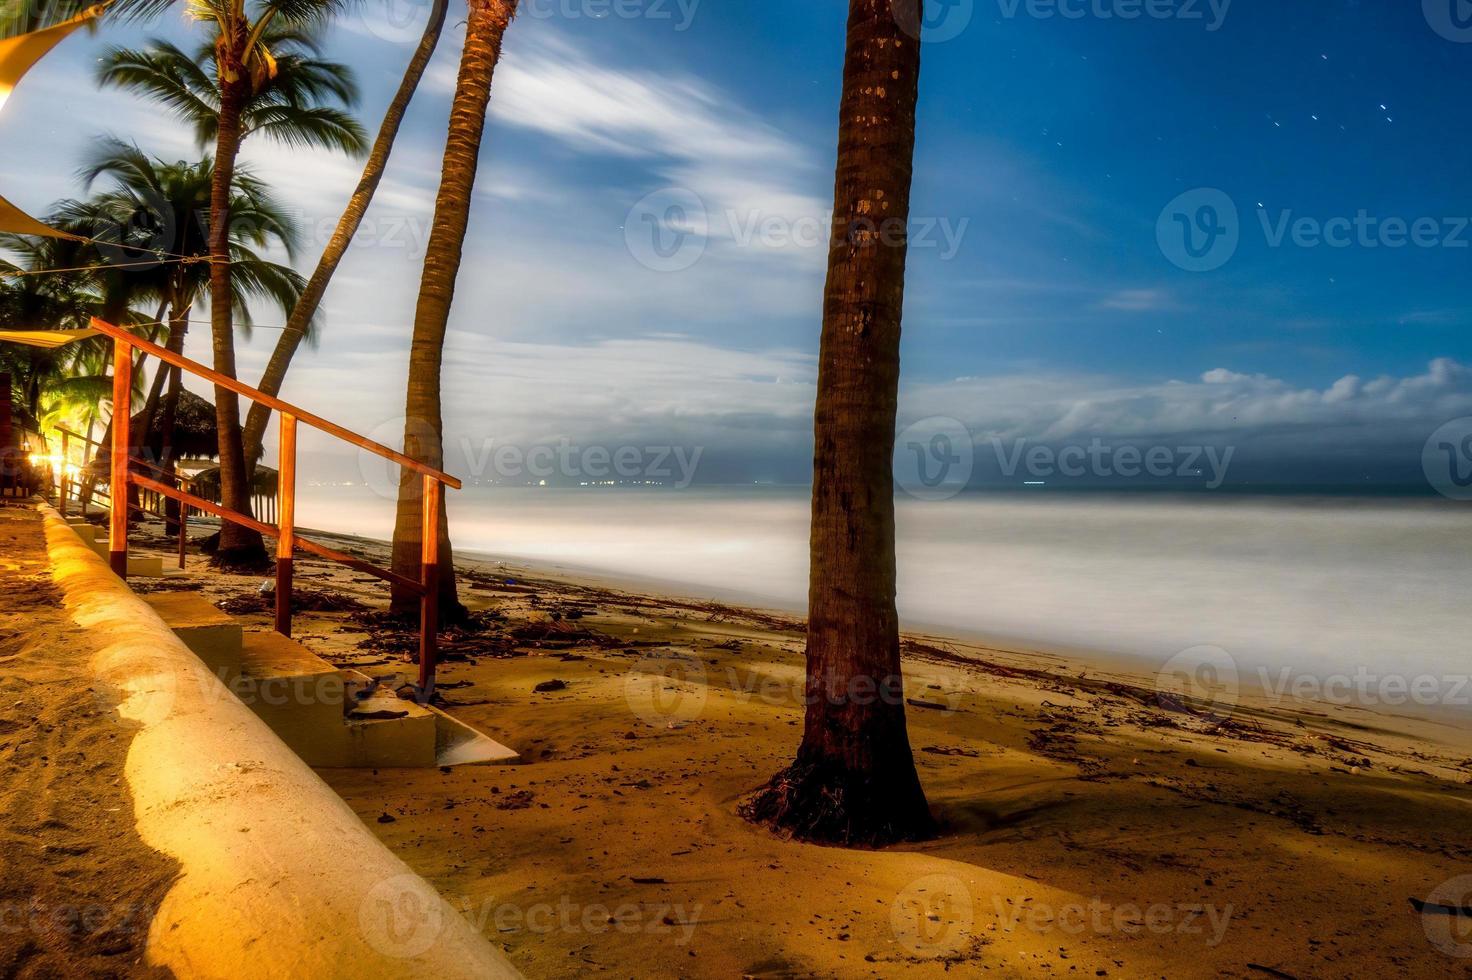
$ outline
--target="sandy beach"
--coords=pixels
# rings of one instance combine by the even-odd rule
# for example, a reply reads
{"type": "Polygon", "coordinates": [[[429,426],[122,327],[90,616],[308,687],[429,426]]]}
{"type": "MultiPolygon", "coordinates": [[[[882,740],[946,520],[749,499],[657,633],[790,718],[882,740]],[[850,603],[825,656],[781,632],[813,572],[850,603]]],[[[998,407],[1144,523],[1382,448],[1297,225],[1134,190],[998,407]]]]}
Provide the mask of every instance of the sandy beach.
{"type": "MultiPolygon", "coordinates": [[[[461,597],[476,611],[477,629],[447,637],[440,684],[445,709],[523,753],[521,767],[320,772],[382,840],[530,975],[864,977],[965,975],[1227,977],[1445,976],[1467,972],[1472,946],[1458,916],[1417,913],[1411,899],[1433,899],[1472,862],[1464,830],[1472,812],[1472,741],[1464,726],[1355,707],[1276,700],[1247,684],[1210,702],[1174,697],[1147,668],[1028,650],[996,650],[929,633],[904,637],[911,736],[922,780],[945,833],[932,843],[852,852],[786,842],[739,819],[736,804],[791,757],[801,731],[803,625],[789,615],[619,588],[554,570],[469,558],[461,563],[461,597]]],[[[386,679],[409,675],[410,634],[381,621],[385,592],[354,572],[302,559],[296,579],[304,605],[295,634],[321,656],[386,679]]],[[[189,578],[165,584],[198,589],[257,629],[269,629],[269,606],[255,578],[217,575],[192,558],[189,578]]],[[[328,535],[324,541],[381,561],[382,544],[328,535]]],[[[170,554],[168,542],[143,536],[138,552],[170,554]]]]}
{"type": "Polygon", "coordinates": [[[134,822],[134,803],[122,774],[133,727],[120,722],[90,664],[101,640],[75,626],[52,582],[47,553],[38,533],[39,520],[32,512],[24,522],[0,521],[0,564],[8,587],[0,615],[0,811],[6,818],[0,831],[0,977],[150,977],[170,975],[146,966],[144,950],[153,915],[175,876],[174,862],[141,841],[134,822]]]}

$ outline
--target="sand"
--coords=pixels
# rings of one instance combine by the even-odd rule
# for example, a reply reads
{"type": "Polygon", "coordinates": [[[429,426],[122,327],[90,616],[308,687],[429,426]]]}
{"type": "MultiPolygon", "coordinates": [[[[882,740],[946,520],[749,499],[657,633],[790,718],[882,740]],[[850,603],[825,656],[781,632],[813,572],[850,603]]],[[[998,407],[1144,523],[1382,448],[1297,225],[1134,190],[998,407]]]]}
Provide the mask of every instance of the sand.
{"type": "Polygon", "coordinates": [[[169,976],[142,964],[143,949],[153,914],[175,876],[175,863],[142,843],[135,830],[133,803],[122,774],[132,730],[117,717],[104,689],[95,683],[88,662],[99,644],[72,624],[51,581],[40,516],[31,505],[0,506],[0,738],[0,977],[62,977],[169,976]]]}
{"type": "MultiPolygon", "coordinates": [[[[906,637],[910,729],[922,780],[945,833],[937,841],[876,851],[846,851],[787,842],[736,817],[736,803],[791,758],[801,732],[802,625],[786,615],[618,590],[551,570],[487,561],[464,562],[462,597],[490,623],[482,634],[449,638],[441,680],[447,710],[524,753],[522,767],[321,772],[371,829],[533,977],[938,977],[943,975],[1233,977],[1449,976],[1469,973],[1472,918],[1417,914],[1409,900],[1454,894],[1442,885],[1472,871],[1472,746],[1465,726],[1400,717],[1385,711],[1271,699],[1247,688],[1211,713],[1159,693],[1152,668],[1027,650],[1000,651],[938,635],[906,637]]],[[[397,654],[411,639],[372,618],[387,596],[371,579],[312,560],[298,561],[297,583],[319,607],[354,607],[298,615],[296,637],[329,659],[387,677],[411,672],[397,654]]],[[[189,583],[263,630],[270,617],[256,578],[213,575],[193,559],[189,583]]],[[[382,545],[328,536],[325,541],[381,561],[382,545]]]]}

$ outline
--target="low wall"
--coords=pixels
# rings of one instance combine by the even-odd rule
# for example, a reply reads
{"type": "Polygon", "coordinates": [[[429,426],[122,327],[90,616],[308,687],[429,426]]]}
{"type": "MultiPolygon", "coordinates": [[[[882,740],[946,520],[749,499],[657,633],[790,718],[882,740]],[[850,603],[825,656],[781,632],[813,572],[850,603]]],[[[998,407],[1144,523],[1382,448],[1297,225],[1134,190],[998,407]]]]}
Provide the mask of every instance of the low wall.
{"type": "Polygon", "coordinates": [[[116,692],[118,713],[137,726],[124,767],[142,840],[180,862],[181,873],[152,922],[147,949],[149,962],[172,969],[178,977],[359,977],[510,978],[520,976],[508,961],[368,830],[345,803],[220,682],[49,507],[42,506],[53,577],[75,622],[106,642],[93,659],[100,691],[116,692]]]}

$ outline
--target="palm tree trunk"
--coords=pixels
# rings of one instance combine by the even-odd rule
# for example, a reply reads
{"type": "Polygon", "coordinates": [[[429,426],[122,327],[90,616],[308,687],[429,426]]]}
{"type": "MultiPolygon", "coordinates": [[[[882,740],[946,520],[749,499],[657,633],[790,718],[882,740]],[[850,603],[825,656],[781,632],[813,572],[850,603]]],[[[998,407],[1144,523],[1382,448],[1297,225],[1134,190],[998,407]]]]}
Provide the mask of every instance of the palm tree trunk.
{"type": "MultiPolygon", "coordinates": [[[[160,425],[159,464],[169,474],[177,472],[173,443],[176,427],[178,403],[182,386],[182,369],[171,365],[168,369],[168,387],[162,401],[160,425]]],[[[173,353],[182,354],[189,324],[190,307],[183,301],[172,306],[168,349],[173,353]]],[[[170,497],[165,503],[165,516],[172,521],[179,518],[179,503],[170,497]]]]}
{"type": "MultiPolygon", "coordinates": [[[[215,164],[212,180],[209,242],[211,257],[210,286],[214,370],[230,378],[236,378],[229,243],[230,201],[234,171],[242,137],[241,118],[248,81],[239,56],[246,39],[246,23],[233,21],[223,33],[218,48],[221,98],[215,164]]],[[[215,391],[221,500],[224,507],[249,516],[251,510],[237,394],[217,384],[215,391]]],[[[267,558],[261,534],[230,521],[222,521],[216,561],[223,567],[255,567],[264,564],[267,558]]]]}
{"type": "Polygon", "coordinates": [[[747,816],[801,839],[847,845],[879,845],[933,834],[934,826],[916,771],[906,729],[898,630],[892,461],[898,393],[899,351],[920,56],[918,40],[902,31],[901,23],[918,23],[920,0],[851,0],[841,113],[833,231],[825,296],[816,409],[805,730],[795,762],[743,807],[747,816]]]}
{"type": "MultiPolygon", "coordinates": [[[[441,366],[445,333],[463,250],[491,86],[505,31],[516,11],[518,0],[467,0],[469,15],[459,74],[452,104],[441,178],[417,303],[408,374],[404,453],[437,468],[443,465],[443,434],[441,404],[441,366]]],[[[420,576],[422,481],[406,471],[400,485],[393,546],[393,570],[414,580],[420,576]]],[[[441,620],[464,615],[457,594],[447,523],[442,508],[439,532],[441,620]]],[[[418,598],[403,588],[394,589],[391,610],[405,615],[413,609],[418,598]]]]}
{"type": "MultiPolygon", "coordinates": [[[[268,395],[278,396],[291,361],[301,344],[330,282],[361,224],[384,174],[403,118],[438,44],[447,12],[448,0],[434,0],[421,40],[406,70],[396,95],[389,105],[359,182],[313,274],[294,308],[270,358],[258,387],[268,395]]],[[[247,414],[244,437],[244,450],[248,473],[253,473],[272,411],[261,403],[253,403],[247,414]]]]}

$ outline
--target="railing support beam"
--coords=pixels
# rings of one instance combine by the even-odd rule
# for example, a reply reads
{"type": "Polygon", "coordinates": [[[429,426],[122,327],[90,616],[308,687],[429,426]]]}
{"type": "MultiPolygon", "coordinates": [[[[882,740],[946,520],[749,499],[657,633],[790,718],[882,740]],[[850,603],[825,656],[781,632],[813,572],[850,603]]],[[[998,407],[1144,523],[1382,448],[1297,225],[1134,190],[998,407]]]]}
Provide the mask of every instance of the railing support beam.
{"type": "Polygon", "coordinates": [[[58,492],[59,504],[59,512],[64,519],[67,515],[68,479],[67,472],[69,461],[69,437],[67,431],[61,431],[61,464],[59,468],[59,488],[58,492]]]}
{"type": "Polygon", "coordinates": [[[282,412],[279,416],[280,424],[278,482],[279,528],[276,553],[275,630],[285,636],[291,637],[293,585],[293,559],[295,547],[295,484],[297,428],[296,416],[282,412]]]}
{"type": "Polygon", "coordinates": [[[122,338],[115,338],[114,347],[112,417],[112,443],[110,459],[110,478],[109,547],[111,568],[121,579],[127,576],[128,494],[127,490],[131,413],[132,373],[132,346],[122,338]]]}
{"type": "Polygon", "coordinates": [[[438,534],[440,525],[442,488],[440,482],[432,476],[424,475],[422,485],[421,574],[419,668],[419,696],[425,704],[433,697],[437,654],[437,636],[439,613],[439,547],[438,534]]]}

